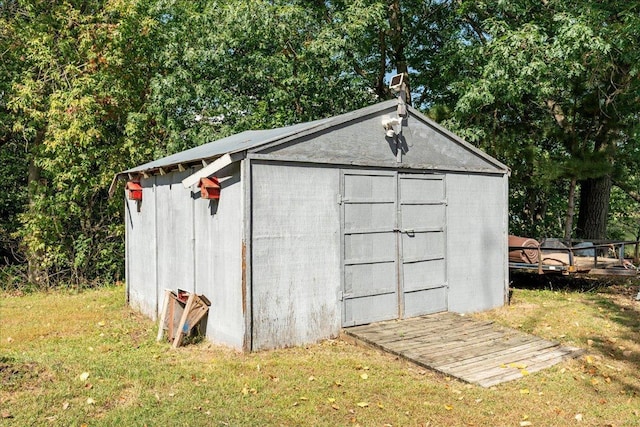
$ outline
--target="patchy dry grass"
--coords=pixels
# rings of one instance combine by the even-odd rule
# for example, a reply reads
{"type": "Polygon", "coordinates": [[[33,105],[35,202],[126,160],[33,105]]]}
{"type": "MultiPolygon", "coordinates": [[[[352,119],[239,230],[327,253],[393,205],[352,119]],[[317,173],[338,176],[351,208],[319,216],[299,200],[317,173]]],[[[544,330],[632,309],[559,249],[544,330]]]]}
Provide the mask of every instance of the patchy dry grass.
{"type": "Polygon", "coordinates": [[[19,296],[0,295],[0,426],[58,425],[187,426],[290,425],[437,426],[640,426],[640,303],[634,300],[638,285],[621,284],[591,291],[515,289],[510,306],[478,315],[540,336],[587,349],[587,356],[490,389],[469,385],[417,367],[392,356],[337,340],[315,345],[243,355],[205,342],[171,351],[168,344],[155,344],[155,325],[124,306],[123,288],[102,289],[73,294],[60,292],[19,296]]]}

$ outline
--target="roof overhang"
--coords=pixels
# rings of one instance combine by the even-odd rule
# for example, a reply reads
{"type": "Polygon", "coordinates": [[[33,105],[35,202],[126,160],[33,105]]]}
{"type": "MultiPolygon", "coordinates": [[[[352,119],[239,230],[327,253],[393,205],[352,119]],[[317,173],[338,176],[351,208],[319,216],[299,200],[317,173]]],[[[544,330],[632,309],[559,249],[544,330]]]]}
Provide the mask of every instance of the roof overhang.
{"type": "Polygon", "coordinates": [[[246,152],[227,153],[215,158],[206,159],[200,159],[187,162],[164,166],[160,166],[142,169],[136,168],[118,173],[113,178],[108,191],[109,197],[113,197],[119,180],[133,180],[143,178],[148,178],[154,175],[164,175],[176,171],[182,172],[192,167],[199,166],[203,167],[182,181],[183,185],[187,188],[198,183],[201,177],[209,177],[227,166],[244,158],[246,152]]]}

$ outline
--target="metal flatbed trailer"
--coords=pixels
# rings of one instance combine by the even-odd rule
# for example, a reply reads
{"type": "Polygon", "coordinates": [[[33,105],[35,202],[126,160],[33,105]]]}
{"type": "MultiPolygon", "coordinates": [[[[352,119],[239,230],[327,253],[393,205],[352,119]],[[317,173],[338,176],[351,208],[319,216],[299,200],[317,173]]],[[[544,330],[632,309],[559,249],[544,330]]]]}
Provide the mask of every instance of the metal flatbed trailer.
{"type": "Polygon", "coordinates": [[[536,251],[535,262],[530,263],[509,261],[509,268],[513,270],[521,270],[536,271],[540,274],[555,273],[566,274],[582,274],[612,276],[640,276],[640,267],[635,266],[629,259],[625,259],[625,246],[636,246],[634,259],[637,257],[639,241],[630,241],[616,242],[608,241],[606,242],[580,242],[578,246],[555,247],[545,247],[539,243],[537,247],[527,246],[510,246],[508,251],[532,251],[536,251]],[[602,254],[615,256],[603,256],[602,254]]]}
{"type": "Polygon", "coordinates": [[[569,274],[569,266],[544,265],[535,264],[521,263],[509,262],[509,268],[512,269],[525,270],[538,271],[538,273],[541,268],[543,272],[556,273],[569,274]]]}

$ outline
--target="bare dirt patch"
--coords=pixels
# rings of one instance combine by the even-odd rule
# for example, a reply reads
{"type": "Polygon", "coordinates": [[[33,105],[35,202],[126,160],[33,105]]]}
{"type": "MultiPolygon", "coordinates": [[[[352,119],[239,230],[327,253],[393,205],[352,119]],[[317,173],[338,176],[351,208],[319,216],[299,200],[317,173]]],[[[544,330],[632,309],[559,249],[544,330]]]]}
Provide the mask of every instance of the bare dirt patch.
{"type": "Polygon", "coordinates": [[[29,390],[39,388],[43,381],[49,381],[53,376],[51,373],[32,362],[28,363],[23,363],[17,362],[11,358],[7,357],[0,357],[0,382],[4,390],[10,392],[20,390],[29,390]]]}

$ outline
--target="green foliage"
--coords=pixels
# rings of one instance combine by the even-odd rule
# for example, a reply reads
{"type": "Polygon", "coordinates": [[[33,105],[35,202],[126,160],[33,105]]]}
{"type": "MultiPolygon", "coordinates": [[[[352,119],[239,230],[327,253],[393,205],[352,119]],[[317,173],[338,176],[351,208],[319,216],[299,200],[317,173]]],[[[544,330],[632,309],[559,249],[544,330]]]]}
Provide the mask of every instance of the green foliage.
{"type": "Polygon", "coordinates": [[[7,105],[12,83],[19,70],[19,57],[13,48],[14,29],[10,22],[16,12],[17,2],[13,1],[5,1],[0,4],[0,147],[0,175],[2,179],[0,183],[0,266],[17,261],[17,241],[12,236],[19,226],[16,216],[26,201],[26,174],[22,172],[26,169],[25,144],[11,132],[14,118],[10,113],[7,105]]]}
{"type": "MultiPolygon", "coordinates": [[[[554,225],[565,203],[567,183],[572,177],[583,183],[615,174],[625,153],[638,149],[638,138],[629,131],[637,120],[637,102],[640,83],[636,77],[640,39],[636,38],[638,18],[635,4],[625,5],[615,1],[574,3],[551,1],[532,4],[528,2],[500,2],[489,5],[473,2],[460,2],[457,13],[468,28],[468,38],[453,40],[465,59],[464,72],[451,87],[456,99],[453,119],[448,123],[461,133],[512,167],[512,231],[538,236],[561,231],[562,223],[554,225]],[[545,215],[552,203],[555,215],[545,215]]],[[[580,215],[591,215],[593,200],[582,191],[580,215]]]]}
{"type": "Polygon", "coordinates": [[[162,49],[158,51],[161,68],[152,83],[152,97],[148,111],[166,134],[162,147],[165,153],[171,153],[236,132],[248,129],[277,127],[328,116],[366,105],[373,101],[366,81],[354,74],[347,58],[347,48],[363,38],[363,33],[379,16],[379,8],[375,5],[328,3],[251,0],[240,2],[200,2],[186,1],[158,2],[153,12],[161,35],[162,49]],[[360,13],[351,13],[357,6],[360,13]]]}
{"type": "Polygon", "coordinates": [[[0,265],[8,264],[17,261],[16,257],[18,253],[17,242],[12,236],[19,226],[17,215],[20,211],[22,206],[26,203],[27,193],[27,182],[26,176],[23,172],[27,167],[24,154],[24,149],[15,142],[12,141],[5,144],[0,145],[0,177],[3,177],[0,181],[0,265]]]}
{"type": "MultiPolygon", "coordinates": [[[[608,217],[612,238],[633,232],[632,215],[637,209],[640,169],[640,148],[637,106],[640,96],[640,15],[636,4],[612,0],[600,1],[488,2],[424,0],[287,1],[247,0],[104,0],[53,2],[41,0],[10,0],[0,2],[0,172],[5,179],[0,185],[0,256],[12,262],[25,260],[29,279],[38,285],[118,280],[123,274],[123,224],[121,198],[108,199],[106,192],[114,173],[132,166],[243,130],[281,126],[339,114],[391,96],[384,79],[395,71],[409,73],[413,103],[511,167],[511,233],[538,236],[562,234],[570,179],[577,179],[583,190],[588,182],[610,177],[623,192],[614,191],[608,217]]],[[[586,195],[580,203],[580,216],[592,215],[586,195]]]]}
{"type": "MultiPolygon", "coordinates": [[[[98,280],[111,281],[122,278],[123,232],[120,201],[108,199],[106,190],[115,172],[146,157],[151,150],[137,141],[133,144],[125,134],[129,114],[141,110],[148,89],[147,75],[148,67],[139,65],[145,45],[144,23],[136,9],[138,2],[109,1],[52,3],[35,1],[15,3],[16,13],[6,17],[12,36],[1,41],[11,45],[16,69],[6,93],[6,108],[12,119],[12,129],[4,129],[4,138],[21,141],[26,148],[23,161],[16,164],[16,176],[21,170],[23,187],[29,170],[28,202],[21,213],[12,212],[12,218],[18,218],[21,224],[16,231],[30,266],[30,278],[41,285],[98,280]],[[142,48],[130,48],[134,38],[142,48]]],[[[14,208],[21,206],[15,201],[14,208]]]]}
{"type": "MultiPolygon", "coordinates": [[[[625,192],[615,187],[612,192],[611,204],[610,232],[613,239],[628,241],[636,241],[640,240],[640,211],[637,207],[638,202],[629,198],[625,192]]],[[[636,185],[637,189],[640,185],[636,185]]]]}
{"type": "MultiPolygon", "coordinates": [[[[6,233],[18,238],[29,266],[29,279],[41,286],[88,281],[114,281],[122,277],[123,241],[122,210],[120,198],[109,200],[106,191],[115,172],[158,156],[182,150],[247,128],[268,128],[324,117],[366,105],[374,101],[368,82],[353,70],[352,63],[370,28],[380,23],[384,10],[381,3],[364,1],[336,3],[251,1],[207,2],[134,0],[53,3],[40,1],[16,2],[1,15],[5,25],[0,52],[6,52],[8,65],[4,65],[0,103],[9,118],[0,122],[3,141],[19,141],[26,151],[22,162],[12,164],[12,175],[19,176],[7,202],[12,211],[6,211],[13,224],[6,233]]],[[[10,159],[9,153],[2,152],[3,159],[10,159]]]]}

